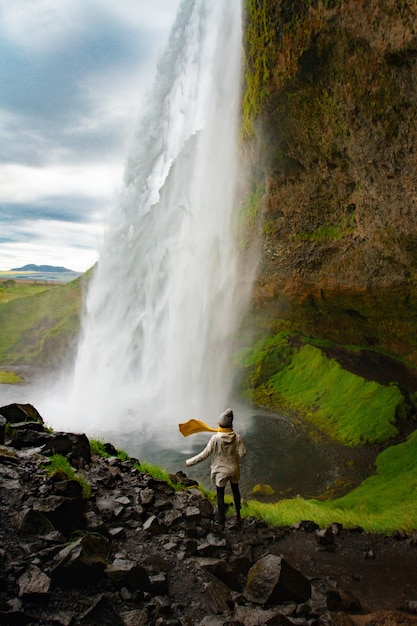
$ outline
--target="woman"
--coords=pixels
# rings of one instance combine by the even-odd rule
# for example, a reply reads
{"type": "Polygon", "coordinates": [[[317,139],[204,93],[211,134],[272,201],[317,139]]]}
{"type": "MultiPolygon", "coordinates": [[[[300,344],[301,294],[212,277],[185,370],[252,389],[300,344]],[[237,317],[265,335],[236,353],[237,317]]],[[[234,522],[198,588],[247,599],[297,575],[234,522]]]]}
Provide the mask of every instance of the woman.
{"type": "Polygon", "coordinates": [[[197,455],[187,460],[185,463],[187,467],[198,463],[209,457],[212,453],[211,472],[211,480],[216,485],[218,512],[218,524],[224,528],[226,518],[226,510],[224,498],[226,483],[230,481],[236,512],[237,521],[240,522],[241,497],[239,489],[240,469],[240,458],[244,456],[246,452],[242,439],[239,434],[235,433],[233,429],[233,411],[228,409],[220,415],[218,426],[218,431],[211,438],[205,449],[197,455]]]}

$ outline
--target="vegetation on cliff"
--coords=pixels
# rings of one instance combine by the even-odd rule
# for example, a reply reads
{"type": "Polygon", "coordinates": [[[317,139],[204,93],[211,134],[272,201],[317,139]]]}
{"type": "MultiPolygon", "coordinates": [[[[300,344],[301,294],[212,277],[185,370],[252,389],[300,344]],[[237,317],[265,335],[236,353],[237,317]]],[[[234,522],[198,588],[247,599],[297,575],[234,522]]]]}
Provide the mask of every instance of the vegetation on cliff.
{"type": "Polygon", "coordinates": [[[328,359],[318,347],[307,344],[297,347],[291,346],[284,332],[272,337],[264,338],[257,342],[254,347],[244,351],[239,357],[245,371],[244,394],[258,405],[273,408],[278,411],[283,409],[294,411],[333,439],[347,446],[355,446],[369,443],[386,442],[398,433],[396,422],[407,415],[404,396],[396,385],[384,386],[372,381],[367,381],[363,378],[345,370],[333,359],[328,359]]]}
{"type": "MultiPolygon", "coordinates": [[[[0,334],[0,363],[3,367],[14,366],[31,366],[53,368],[61,365],[73,357],[80,328],[80,317],[82,309],[82,297],[91,273],[91,271],[69,283],[57,285],[53,284],[24,283],[17,281],[8,281],[6,286],[0,283],[0,326],[2,330],[0,334]]],[[[10,374],[3,374],[3,382],[9,382],[10,374]]]]}

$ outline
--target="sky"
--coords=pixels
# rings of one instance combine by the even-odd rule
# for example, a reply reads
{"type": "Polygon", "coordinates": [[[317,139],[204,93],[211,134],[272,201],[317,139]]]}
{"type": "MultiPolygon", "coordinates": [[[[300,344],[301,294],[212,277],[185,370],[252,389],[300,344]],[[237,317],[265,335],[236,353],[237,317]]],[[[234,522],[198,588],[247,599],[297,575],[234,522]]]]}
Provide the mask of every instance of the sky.
{"type": "Polygon", "coordinates": [[[0,271],[8,270],[31,263],[66,267],[79,272],[85,271],[97,261],[108,214],[117,199],[117,193],[122,184],[124,165],[140,111],[152,86],[157,60],[165,45],[179,5],[179,0],[0,0],[0,271]]]}

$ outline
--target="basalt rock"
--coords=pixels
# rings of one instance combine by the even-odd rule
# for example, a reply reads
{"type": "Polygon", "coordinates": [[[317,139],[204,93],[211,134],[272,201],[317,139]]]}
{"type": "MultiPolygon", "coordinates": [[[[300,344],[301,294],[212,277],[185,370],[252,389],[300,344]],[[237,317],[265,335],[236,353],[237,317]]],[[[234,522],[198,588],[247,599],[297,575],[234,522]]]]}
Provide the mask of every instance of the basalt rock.
{"type": "MultiPolygon", "coordinates": [[[[20,437],[19,429],[10,429],[8,444],[0,447],[0,624],[28,624],[35,626],[118,626],[224,626],[273,624],[307,626],[331,626],[352,623],[358,613],[383,608],[404,619],[417,619],[412,609],[415,598],[415,536],[403,534],[390,538],[369,537],[363,532],[350,532],[335,523],[321,532],[310,522],[302,522],[293,528],[273,528],[254,518],[245,519],[239,527],[227,522],[225,530],[216,529],[214,505],[193,488],[175,492],[172,486],[140,471],[137,461],[108,458],[83,456],[82,474],[92,493],[88,497],[75,478],[69,479],[61,470],[48,477],[48,457],[40,447],[15,449],[12,436],[20,437]],[[393,599],[393,580],[396,575],[403,576],[397,606],[393,599]],[[371,545],[376,559],[363,559],[363,553],[371,545]],[[366,565],[366,578],[360,571],[366,565]]],[[[60,433],[55,441],[70,442],[71,446],[61,448],[70,460],[77,441],[86,442],[87,438],[60,433]]],[[[26,432],[43,433],[29,418],[25,427],[26,432]]],[[[379,612],[377,624],[393,624],[383,620],[379,612]]]]}
{"type": "Polygon", "coordinates": [[[311,584],[305,577],[287,563],[283,557],[271,554],[269,554],[264,557],[255,563],[248,573],[247,582],[244,592],[245,598],[250,601],[259,604],[280,604],[287,601],[305,602],[311,598],[311,584]]]}

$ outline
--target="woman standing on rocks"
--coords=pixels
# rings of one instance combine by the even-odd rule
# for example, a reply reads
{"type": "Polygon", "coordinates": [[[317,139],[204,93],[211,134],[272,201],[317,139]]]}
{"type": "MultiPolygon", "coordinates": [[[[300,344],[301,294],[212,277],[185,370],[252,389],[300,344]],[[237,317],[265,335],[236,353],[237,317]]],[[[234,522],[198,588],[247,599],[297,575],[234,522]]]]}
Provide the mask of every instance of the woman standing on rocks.
{"type": "MultiPolygon", "coordinates": [[[[188,467],[202,461],[212,454],[211,471],[211,480],[216,485],[218,512],[218,525],[224,527],[226,519],[225,494],[225,485],[230,481],[235,506],[237,522],[240,523],[241,498],[239,489],[240,471],[240,458],[246,454],[246,450],[240,435],[233,431],[233,411],[229,408],[220,415],[217,432],[211,438],[204,450],[197,455],[187,460],[184,464],[188,467]]],[[[185,436],[192,433],[186,431],[188,423],[180,426],[180,430],[185,436]]],[[[207,427],[198,430],[215,430],[207,427]]],[[[201,421],[197,424],[206,426],[201,421]]],[[[197,423],[196,419],[189,422],[197,423]]]]}

